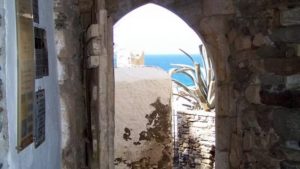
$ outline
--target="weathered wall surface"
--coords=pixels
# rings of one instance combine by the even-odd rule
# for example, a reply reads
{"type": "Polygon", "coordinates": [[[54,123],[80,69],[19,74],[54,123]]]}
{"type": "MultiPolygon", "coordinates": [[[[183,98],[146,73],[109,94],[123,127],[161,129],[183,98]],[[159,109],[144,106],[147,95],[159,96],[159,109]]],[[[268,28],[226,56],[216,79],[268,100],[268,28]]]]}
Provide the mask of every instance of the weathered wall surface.
{"type": "Polygon", "coordinates": [[[171,94],[171,80],[166,72],[158,68],[144,67],[137,68],[116,68],[115,71],[115,122],[115,169],[136,168],[143,168],[148,169],[155,168],[159,169],[168,168],[168,169],[172,168],[172,159],[171,116],[170,100],[171,94]]]}
{"type": "Polygon", "coordinates": [[[71,0],[54,0],[54,18],[55,40],[58,69],[58,75],[60,95],[60,108],[62,137],[62,169],[76,169],[86,167],[85,148],[85,143],[87,122],[85,106],[84,92],[83,81],[84,83],[83,74],[83,61],[81,45],[82,32],[79,14],[79,2],[71,0]]]}
{"type": "Polygon", "coordinates": [[[197,111],[180,111],[176,113],[176,118],[177,125],[175,125],[177,131],[174,134],[175,143],[174,156],[174,164],[178,169],[185,168],[199,168],[212,169],[214,168],[215,152],[215,112],[197,111]]]}
{"type": "Polygon", "coordinates": [[[6,22],[6,18],[4,4],[4,0],[0,0],[0,69],[0,98],[0,169],[5,168],[7,168],[8,160],[7,162],[8,144],[8,134],[7,117],[7,113],[5,105],[5,71],[6,51],[5,53],[6,47],[5,39],[6,37],[6,22]]]}
{"type": "Polygon", "coordinates": [[[217,78],[216,136],[216,169],[241,168],[280,168],[284,169],[299,168],[300,163],[299,148],[299,110],[300,106],[299,101],[300,94],[299,89],[300,84],[299,79],[300,68],[299,47],[300,40],[299,33],[300,29],[299,14],[300,2],[296,0],[263,0],[259,1],[247,0],[189,0],[185,1],[171,0],[158,1],[154,0],[121,0],[108,1],[110,11],[116,21],[129,12],[137,7],[150,2],[160,5],[176,13],[190,25],[201,37],[204,42],[210,56],[212,57],[217,78]]]}

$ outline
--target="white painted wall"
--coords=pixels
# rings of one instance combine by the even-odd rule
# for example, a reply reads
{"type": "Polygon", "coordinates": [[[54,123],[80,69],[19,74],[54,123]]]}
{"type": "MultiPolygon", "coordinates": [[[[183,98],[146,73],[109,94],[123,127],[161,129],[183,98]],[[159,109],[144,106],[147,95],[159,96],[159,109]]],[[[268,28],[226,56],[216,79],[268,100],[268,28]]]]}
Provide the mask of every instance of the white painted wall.
{"type": "Polygon", "coordinates": [[[46,29],[47,35],[47,39],[49,63],[49,76],[48,76],[36,81],[36,89],[43,88],[46,90],[46,141],[36,149],[34,148],[33,143],[24,150],[17,154],[16,146],[17,146],[17,80],[17,64],[16,31],[15,0],[5,0],[7,28],[6,30],[8,35],[6,41],[7,46],[6,51],[7,58],[6,63],[7,80],[6,91],[7,99],[8,119],[9,141],[9,152],[8,157],[9,169],[59,169],[60,167],[61,154],[60,137],[59,99],[58,92],[57,65],[54,37],[53,5],[53,0],[39,0],[40,10],[40,22],[39,27],[46,29]]]}
{"type": "MultiPolygon", "coordinates": [[[[145,116],[152,114],[154,110],[158,111],[151,104],[155,103],[159,97],[162,105],[170,105],[171,93],[171,79],[167,72],[159,68],[153,67],[133,67],[129,68],[115,68],[115,143],[115,159],[121,159],[122,162],[120,162],[114,167],[117,169],[125,169],[135,167],[127,165],[139,161],[145,158],[149,158],[150,165],[157,165],[160,160],[161,160],[167,146],[171,147],[171,123],[169,126],[170,133],[163,133],[166,138],[164,143],[155,141],[154,139],[148,141],[144,140],[139,140],[140,136],[140,133],[147,131],[155,126],[147,124],[150,121],[145,116]],[[132,139],[127,140],[122,137],[125,132],[125,128],[130,129],[130,138],[132,139]],[[136,145],[135,142],[139,142],[139,145],[136,145]]],[[[155,120],[159,121],[164,118],[157,115],[155,120]]],[[[171,111],[167,116],[171,122],[171,111]]],[[[169,121],[161,121],[167,123],[169,121]]],[[[171,155],[170,151],[169,155],[171,155]]]]}
{"type": "Polygon", "coordinates": [[[5,100],[5,86],[6,82],[5,73],[5,57],[6,59],[5,52],[5,45],[6,47],[5,40],[5,32],[6,34],[5,27],[5,18],[4,1],[0,0],[0,51],[1,49],[0,56],[0,78],[2,83],[0,85],[0,90],[1,94],[0,99],[0,169],[3,168],[8,168],[7,163],[8,143],[8,139],[7,134],[8,136],[7,123],[7,114],[5,100]]]}

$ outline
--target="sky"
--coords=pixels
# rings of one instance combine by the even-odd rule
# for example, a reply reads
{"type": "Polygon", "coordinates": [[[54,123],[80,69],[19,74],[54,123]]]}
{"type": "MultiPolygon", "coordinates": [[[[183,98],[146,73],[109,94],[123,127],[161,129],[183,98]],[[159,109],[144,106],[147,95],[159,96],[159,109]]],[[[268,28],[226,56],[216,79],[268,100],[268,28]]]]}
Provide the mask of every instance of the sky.
{"type": "Polygon", "coordinates": [[[179,48],[183,49],[190,54],[199,54],[199,46],[202,42],[196,33],[180,18],[169,10],[153,4],[148,4],[134,10],[126,15],[117,22],[114,26],[114,44],[116,54],[119,50],[138,51],[143,51],[147,54],[175,54],[180,53],[179,48]]]}

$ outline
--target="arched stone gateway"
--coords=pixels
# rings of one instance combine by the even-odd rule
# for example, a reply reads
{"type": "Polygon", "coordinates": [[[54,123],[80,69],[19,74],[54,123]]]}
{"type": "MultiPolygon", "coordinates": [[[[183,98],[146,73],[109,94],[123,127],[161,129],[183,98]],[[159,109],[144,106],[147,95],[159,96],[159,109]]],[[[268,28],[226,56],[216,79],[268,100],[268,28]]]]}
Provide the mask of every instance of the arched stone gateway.
{"type": "Polygon", "coordinates": [[[146,4],[150,2],[163,7],[173,12],[182,18],[201,38],[207,50],[209,56],[212,57],[217,79],[218,86],[217,95],[216,120],[216,131],[217,135],[216,144],[216,168],[229,168],[229,158],[231,135],[234,131],[234,127],[237,119],[235,113],[230,111],[229,104],[236,105],[230,102],[233,98],[230,83],[230,73],[229,66],[227,61],[230,54],[229,44],[226,35],[230,29],[229,21],[235,13],[235,7],[232,2],[226,2],[220,1],[218,2],[220,6],[214,6],[213,2],[205,1],[207,2],[195,1],[181,1],[167,0],[165,1],[145,1],[141,2],[127,1],[114,1],[108,4],[108,9],[113,17],[115,22],[117,21],[131,11],[138,7],[146,4]]]}
{"type": "MultiPolygon", "coordinates": [[[[87,164],[95,168],[113,168],[113,112],[113,87],[112,50],[111,32],[113,23],[132,10],[147,3],[152,3],[165,7],[179,16],[197,32],[203,41],[210,57],[212,57],[217,78],[216,131],[216,169],[254,168],[267,169],[279,168],[284,169],[299,168],[300,116],[299,112],[300,104],[299,80],[300,66],[300,39],[299,35],[300,27],[300,2],[290,0],[264,0],[260,1],[244,0],[164,0],[160,1],[126,0],[112,0],[105,2],[101,0],[94,2],[90,0],[79,0],[80,12],[77,4],[71,0],[55,0],[56,32],[58,41],[64,36],[64,48],[57,44],[58,55],[62,67],[79,69],[81,64],[76,57],[63,57],[68,51],[63,49],[72,49],[76,43],[79,47],[80,42],[78,38],[85,29],[92,30],[90,25],[98,23],[98,32],[88,31],[89,40],[82,40],[82,46],[88,50],[86,62],[93,61],[89,66],[94,69],[87,69],[88,74],[86,84],[87,90],[88,117],[97,121],[88,121],[87,136],[87,150],[88,157],[87,164]],[[77,26],[79,15],[81,19],[81,27],[77,26]],[[88,56],[100,56],[99,58],[88,56]]],[[[68,144],[63,148],[63,160],[64,168],[78,168],[84,164],[84,152],[75,150],[82,150],[85,140],[74,133],[83,135],[85,126],[81,125],[82,119],[69,118],[66,123],[71,125],[71,134],[67,139],[68,144]]],[[[80,77],[80,71],[71,71],[65,70],[65,79],[61,83],[61,89],[62,101],[66,102],[67,97],[83,99],[77,95],[80,90],[67,88],[66,84],[82,86],[81,82],[71,77],[80,77]]],[[[74,117],[72,104],[66,104],[63,111],[66,116],[74,117]]]]}

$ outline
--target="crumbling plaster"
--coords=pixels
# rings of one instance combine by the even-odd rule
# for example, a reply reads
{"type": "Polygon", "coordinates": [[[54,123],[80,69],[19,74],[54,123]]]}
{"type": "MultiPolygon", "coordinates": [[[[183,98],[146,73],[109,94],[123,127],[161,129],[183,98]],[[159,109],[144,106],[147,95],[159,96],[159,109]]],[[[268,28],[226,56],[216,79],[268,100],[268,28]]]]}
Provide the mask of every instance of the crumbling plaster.
{"type": "Polygon", "coordinates": [[[160,168],[172,168],[172,147],[171,124],[171,109],[170,105],[171,93],[171,79],[167,73],[160,68],[150,67],[132,67],[128,68],[115,68],[115,139],[115,149],[114,153],[115,157],[115,169],[136,168],[147,168],[151,169],[160,168]]]}

